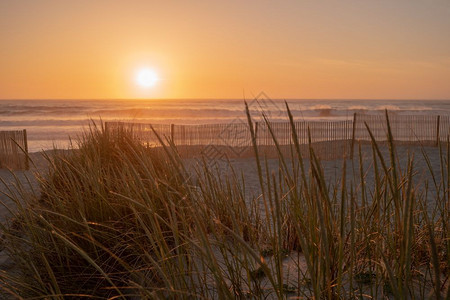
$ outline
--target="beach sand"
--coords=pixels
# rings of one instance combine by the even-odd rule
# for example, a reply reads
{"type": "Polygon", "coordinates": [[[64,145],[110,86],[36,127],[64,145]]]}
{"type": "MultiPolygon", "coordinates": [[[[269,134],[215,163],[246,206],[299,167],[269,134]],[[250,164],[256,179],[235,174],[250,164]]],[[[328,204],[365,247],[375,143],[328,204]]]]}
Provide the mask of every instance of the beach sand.
{"type": "MultiPolygon", "coordinates": [[[[438,147],[426,146],[423,147],[417,146],[398,145],[395,149],[397,156],[396,163],[402,171],[406,173],[408,160],[408,156],[414,156],[415,183],[424,184],[427,180],[430,184],[432,179],[429,171],[427,163],[424,157],[424,152],[427,156],[431,167],[438,182],[440,181],[440,156],[438,147]]],[[[257,196],[261,191],[261,187],[258,176],[255,158],[246,158],[242,159],[236,158],[230,160],[231,166],[237,174],[242,174],[245,179],[245,185],[249,193],[248,196],[257,196]]],[[[336,159],[332,160],[321,160],[321,163],[326,181],[332,184],[340,184],[342,179],[344,159],[336,159]]],[[[353,159],[345,159],[347,187],[353,182],[353,186],[357,189],[360,184],[360,173],[358,149],[359,148],[355,147],[355,154],[353,159]]],[[[371,146],[366,144],[361,147],[362,162],[366,185],[370,188],[374,186],[373,169],[373,154],[371,146]]],[[[231,170],[227,161],[223,160],[218,160],[211,165],[219,168],[223,174],[231,175],[231,170]]],[[[279,160],[275,158],[268,158],[267,161],[269,172],[277,171],[280,166],[279,160]]],[[[383,157],[387,165],[390,165],[389,151],[386,145],[380,148],[383,157]]],[[[292,169],[292,160],[286,160],[287,168],[292,169]]],[[[305,169],[308,173],[309,167],[309,160],[305,159],[305,169]]],[[[265,163],[263,158],[262,164],[264,173],[266,172],[264,168],[265,163]]],[[[429,194],[431,200],[433,194],[429,194]]]]}
{"type": "MultiPolygon", "coordinates": [[[[44,174],[48,167],[48,163],[43,154],[44,153],[31,153],[30,157],[34,164],[31,164],[29,170],[16,170],[0,169],[0,222],[4,225],[12,221],[11,217],[16,208],[16,204],[11,198],[21,190],[22,190],[24,194],[34,194],[39,195],[40,187],[36,174],[44,174]]],[[[4,251],[0,242],[0,270],[11,271],[13,265],[4,251]]]]}

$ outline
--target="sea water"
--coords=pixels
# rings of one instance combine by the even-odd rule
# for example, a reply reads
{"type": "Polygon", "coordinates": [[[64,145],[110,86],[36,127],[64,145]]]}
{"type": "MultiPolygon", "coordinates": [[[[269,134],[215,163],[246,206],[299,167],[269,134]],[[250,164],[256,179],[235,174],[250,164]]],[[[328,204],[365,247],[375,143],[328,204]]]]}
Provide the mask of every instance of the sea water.
{"type": "MultiPolygon", "coordinates": [[[[47,149],[68,147],[71,139],[76,140],[82,132],[95,122],[99,126],[102,122],[117,121],[136,122],[158,124],[197,124],[230,123],[240,119],[246,120],[244,99],[200,99],[122,100],[0,100],[0,130],[27,130],[29,151],[34,152],[47,149]]],[[[291,99],[286,101],[293,115],[296,120],[317,120],[330,119],[343,120],[352,119],[354,113],[375,114],[383,113],[385,109],[397,114],[415,114],[450,115],[450,100],[325,100],[291,99]]],[[[252,117],[256,120],[264,114],[272,121],[287,121],[285,100],[258,97],[258,99],[246,99],[252,117]]]]}

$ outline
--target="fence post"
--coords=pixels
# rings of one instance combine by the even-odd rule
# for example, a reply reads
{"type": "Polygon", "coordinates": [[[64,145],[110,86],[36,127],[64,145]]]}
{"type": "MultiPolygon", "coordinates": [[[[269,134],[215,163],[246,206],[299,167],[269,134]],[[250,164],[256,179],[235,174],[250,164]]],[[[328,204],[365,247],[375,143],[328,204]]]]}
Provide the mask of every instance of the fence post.
{"type": "Polygon", "coordinates": [[[258,144],[257,145],[258,137],[257,139],[258,129],[258,123],[260,123],[256,121],[255,124],[255,137],[254,135],[255,140],[256,141],[254,141],[257,146],[258,144]]]}
{"type": "Polygon", "coordinates": [[[29,168],[29,156],[28,151],[27,134],[26,129],[24,129],[23,132],[24,145],[25,157],[25,169],[28,170],[29,168]]]}
{"type": "Polygon", "coordinates": [[[171,140],[173,144],[174,142],[174,124],[170,124],[170,130],[171,140]]]}
{"type": "Polygon", "coordinates": [[[356,115],[357,117],[356,111],[353,116],[353,122],[352,133],[351,150],[351,158],[353,161],[354,153],[354,146],[355,140],[356,124],[356,115]]]}
{"type": "Polygon", "coordinates": [[[440,115],[438,115],[437,118],[437,126],[436,141],[436,146],[440,145],[439,144],[440,136],[440,115]]]}

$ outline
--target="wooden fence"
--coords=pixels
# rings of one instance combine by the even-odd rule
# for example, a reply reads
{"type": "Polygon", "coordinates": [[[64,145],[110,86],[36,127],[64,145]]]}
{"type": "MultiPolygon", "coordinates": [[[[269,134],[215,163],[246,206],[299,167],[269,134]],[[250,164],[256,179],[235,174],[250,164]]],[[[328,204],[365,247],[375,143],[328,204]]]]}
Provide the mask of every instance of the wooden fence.
{"type": "Polygon", "coordinates": [[[20,130],[18,131],[0,131],[0,168],[23,169],[29,169],[28,153],[27,136],[26,130],[20,130]]]}
{"type": "MultiPolygon", "coordinates": [[[[309,153],[308,144],[310,142],[317,155],[323,159],[332,159],[349,157],[353,154],[354,142],[370,142],[370,136],[365,125],[369,127],[376,141],[382,143],[387,140],[387,124],[386,115],[376,115],[354,114],[353,120],[335,121],[298,121],[294,123],[299,142],[302,146],[306,157],[309,153]]],[[[152,126],[163,139],[172,140],[182,155],[191,156],[196,153],[211,155],[213,151],[217,156],[238,157],[253,156],[252,141],[248,124],[242,120],[226,124],[187,125],[157,124],[152,126]]],[[[450,116],[424,115],[402,115],[389,113],[389,122],[395,141],[403,143],[420,143],[428,145],[436,145],[440,141],[446,141],[450,131],[450,116]]],[[[292,142],[291,125],[287,122],[276,122],[270,123],[271,133],[267,124],[263,122],[253,123],[256,134],[256,143],[260,152],[270,157],[276,155],[276,149],[272,134],[276,137],[278,143],[284,154],[290,154],[292,142]]],[[[128,132],[148,146],[156,146],[160,144],[152,129],[150,124],[114,122],[106,122],[107,130],[123,130],[128,132]]]]}
{"type": "MultiPolygon", "coordinates": [[[[395,141],[400,142],[419,142],[427,144],[436,144],[440,141],[445,141],[449,132],[449,116],[429,115],[396,115],[391,113],[389,116],[389,122],[393,136],[395,141]]],[[[385,115],[374,115],[354,114],[354,134],[355,140],[364,141],[370,141],[370,136],[366,127],[366,123],[377,141],[382,142],[387,140],[387,121],[385,115]]]]}

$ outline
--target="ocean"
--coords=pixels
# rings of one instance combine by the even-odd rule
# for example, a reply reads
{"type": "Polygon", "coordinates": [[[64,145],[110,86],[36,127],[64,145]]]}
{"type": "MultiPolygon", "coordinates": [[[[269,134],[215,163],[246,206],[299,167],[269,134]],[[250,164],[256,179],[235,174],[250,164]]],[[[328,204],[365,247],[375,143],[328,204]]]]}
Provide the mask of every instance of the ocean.
{"type": "MultiPolygon", "coordinates": [[[[246,119],[244,100],[211,99],[207,100],[186,99],[162,100],[137,100],[0,100],[0,130],[27,130],[29,151],[34,152],[47,149],[68,147],[70,139],[74,140],[93,122],[121,121],[160,124],[204,124],[233,122],[238,119],[246,119]]],[[[351,119],[354,113],[377,114],[383,113],[385,109],[397,114],[417,114],[450,115],[450,100],[322,100],[293,99],[286,100],[296,120],[331,119],[342,120],[351,119]]],[[[260,118],[263,111],[271,121],[286,121],[287,117],[284,100],[276,100],[265,97],[258,97],[258,101],[251,99],[247,99],[248,105],[254,119],[260,118]]]]}

